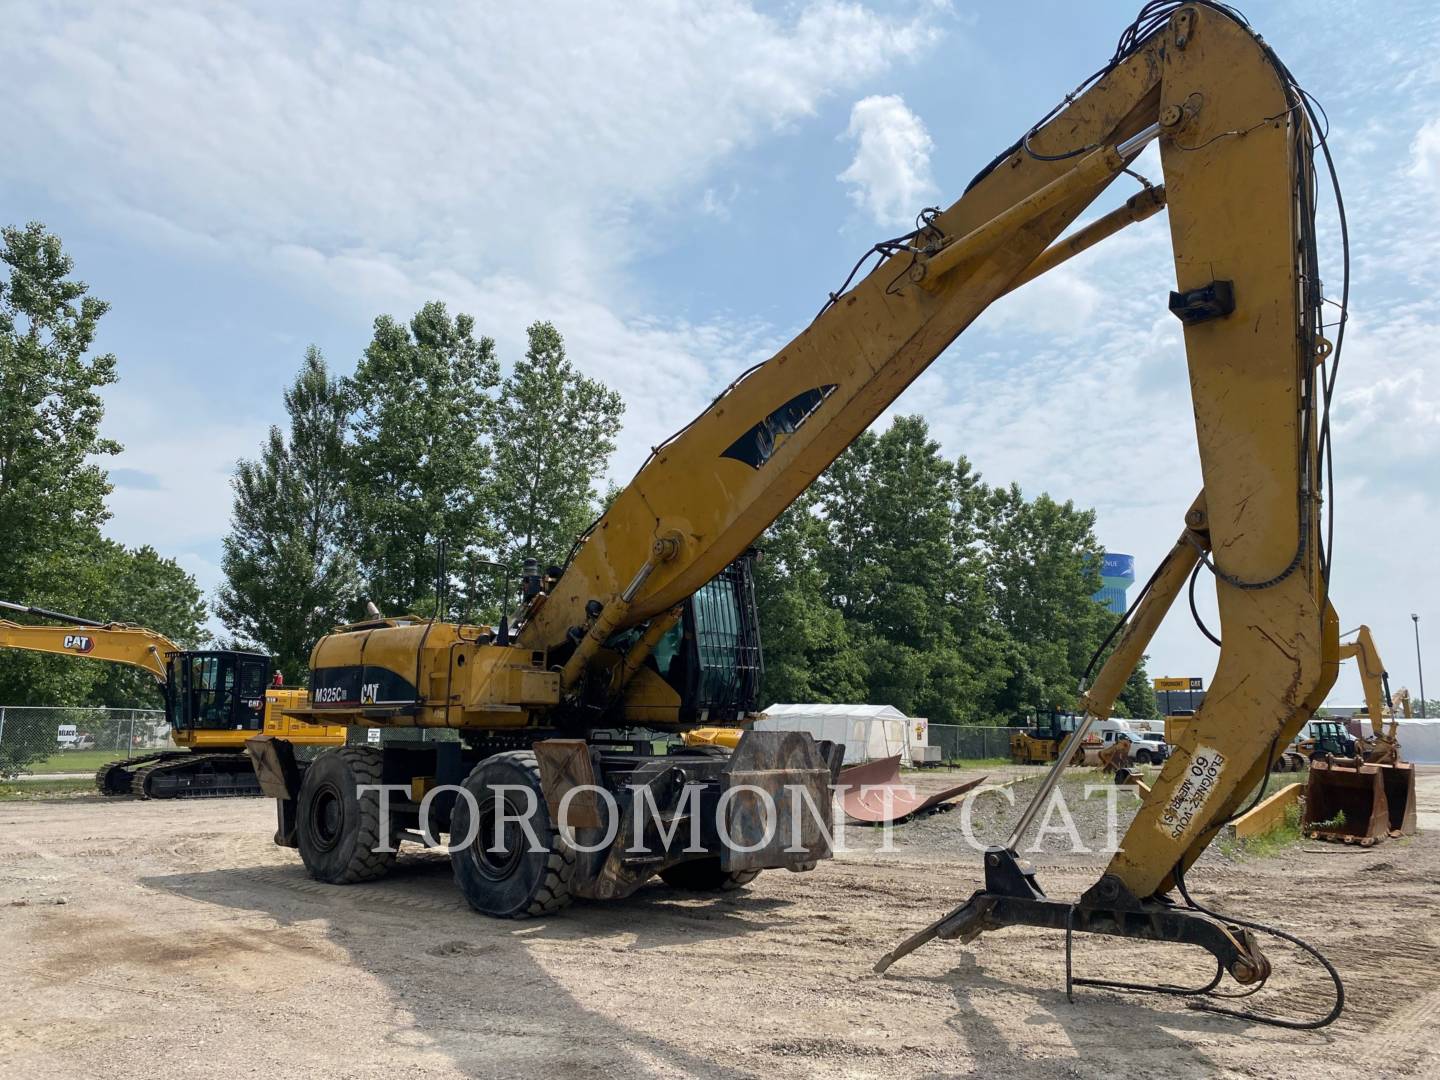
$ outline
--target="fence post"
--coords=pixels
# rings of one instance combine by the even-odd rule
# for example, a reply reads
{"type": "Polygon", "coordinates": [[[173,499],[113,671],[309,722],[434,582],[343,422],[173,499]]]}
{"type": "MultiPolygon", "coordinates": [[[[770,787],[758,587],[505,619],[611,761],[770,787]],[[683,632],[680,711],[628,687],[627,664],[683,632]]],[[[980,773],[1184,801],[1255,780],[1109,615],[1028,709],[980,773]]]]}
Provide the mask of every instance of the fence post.
{"type": "Polygon", "coordinates": [[[6,708],[0,705],[0,743],[3,743],[3,737],[5,722],[6,708]]]}
{"type": "Polygon", "coordinates": [[[129,724],[125,758],[129,759],[133,754],[134,746],[134,714],[132,709],[129,724]]]}

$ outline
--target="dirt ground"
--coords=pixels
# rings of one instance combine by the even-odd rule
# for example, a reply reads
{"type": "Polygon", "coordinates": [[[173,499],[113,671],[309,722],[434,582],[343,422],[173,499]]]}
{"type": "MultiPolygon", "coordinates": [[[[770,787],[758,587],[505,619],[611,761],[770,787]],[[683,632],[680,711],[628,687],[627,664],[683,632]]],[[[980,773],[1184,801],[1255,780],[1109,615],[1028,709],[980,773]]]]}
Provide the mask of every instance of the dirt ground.
{"type": "MultiPolygon", "coordinates": [[[[421,852],[403,858],[393,878],[369,886],[329,887],[308,880],[295,853],[272,846],[272,805],[257,799],[142,803],[78,799],[0,803],[0,1069],[9,1076],[596,1077],[1267,1077],[1436,1076],[1440,1065],[1433,1037],[1440,1009],[1440,830],[1366,850],[1306,843],[1280,858],[1236,861],[1214,854],[1194,868],[1190,884],[1201,903],[1276,924],[1313,942],[1333,959],[1347,985],[1345,1016],[1323,1033],[1290,1032],[1191,1011],[1181,1001],[1079,988],[1074,1005],[1064,999],[1062,936],[1023,928],[987,935],[970,947],[932,942],[879,978],[870,964],[905,936],[963,900],[980,882],[979,856],[963,848],[956,812],[901,827],[888,853],[869,832],[845,855],[808,874],[766,873],[746,892],[701,899],[653,884],[624,904],[578,904],[556,919],[501,923],[472,914],[456,894],[445,857],[421,852]]],[[[1075,950],[1077,974],[1204,981],[1211,970],[1197,951],[1079,938],[1075,950]]],[[[1267,948],[1277,972],[1255,1004],[1298,1014],[1324,1012],[1328,983],[1287,947],[1267,948]]],[[[1036,854],[1047,892],[1073,897],[1095,880],[1105,855],[1036,854]]],[[[1421,811],[1440,815],[1440,768],[1421,776],[1421,811]]],[[[1003,830],[1008,810],[975,814],[976,831],[1003,830]]]]}

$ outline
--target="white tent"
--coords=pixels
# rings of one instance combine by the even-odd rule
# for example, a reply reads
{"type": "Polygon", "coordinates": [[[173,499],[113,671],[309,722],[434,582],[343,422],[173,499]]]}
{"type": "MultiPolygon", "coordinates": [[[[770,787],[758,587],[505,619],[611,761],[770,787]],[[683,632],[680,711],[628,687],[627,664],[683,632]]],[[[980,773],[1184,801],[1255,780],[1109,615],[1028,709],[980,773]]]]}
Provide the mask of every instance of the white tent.
{"type": "Polygon", "coordinates": [[[1440,719],[1416,719],[1401,719],[1398,726],[1397,735],[1401,748],[1401,755],[1403,760],[1419,764],[1440,764],[1440,719]]]}
{"type": "Polygon", "coordinates": [[[784,731],[806,731],[817,740],[828,740],[845,745],[844,764],[855,764],[900,754],[904,765],[911,765],[911,746],[928,745],[928,725],[926,719],[909,717],[894,707],[881,705],[821,704],[776,704],[765,710],[754,726],[757,730],[784,731]]]}

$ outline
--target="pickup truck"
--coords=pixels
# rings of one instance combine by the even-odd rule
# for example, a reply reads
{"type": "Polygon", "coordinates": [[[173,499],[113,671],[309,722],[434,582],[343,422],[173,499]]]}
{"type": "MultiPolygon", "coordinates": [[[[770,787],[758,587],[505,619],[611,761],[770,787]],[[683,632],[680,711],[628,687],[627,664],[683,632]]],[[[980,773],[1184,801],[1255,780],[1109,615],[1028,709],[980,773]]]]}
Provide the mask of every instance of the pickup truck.
{"type": "Polygon", "coordinates": [[[1132,743],[1131,756],[1134,761],[1139,764],[1163,763],[1170,755],[1170,748],[1163,734],[1155,732],[1141,732],[1131,736],[1132,743]]]}
{"type": "MultiPolygon", "coordinates": [[[[1108,729],[1099,733],[1099,742],[1095,747],[1096,752],[1111,746],[1120,739],[1127,739],[1131,742],[1130,758],[1133,763],[1143,765],[1163,763],[1170,756],[1170,747],[1166,742],[1163,734],[1156,732],[1136,732],[1119,729],[1108,729]]],[[[1087,755],[1087,763],[1092,763],[1087,755]]]]}

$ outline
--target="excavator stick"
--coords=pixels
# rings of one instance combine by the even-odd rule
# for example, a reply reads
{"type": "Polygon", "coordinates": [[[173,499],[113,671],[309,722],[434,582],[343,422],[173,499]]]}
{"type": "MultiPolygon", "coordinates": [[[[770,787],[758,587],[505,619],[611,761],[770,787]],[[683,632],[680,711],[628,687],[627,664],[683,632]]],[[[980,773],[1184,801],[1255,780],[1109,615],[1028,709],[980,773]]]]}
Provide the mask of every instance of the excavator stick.
{"type": "Polygon", "coordinates": [[[1302,821],[1302,830],[1309,838],[1370,846],[1387,838],[1413,834],[1416,828],[1415,775],[1411,764],[1378,765],[1356,758],[1312,761],[1302,821]]]}
{"type": "MultiPolygon", "coordinates": [[[[1226,4],[1148,2],[1109,64],[983,172],[949,216],[971,206],[1000,211],[929,261],[951,274],[985,264],[981,246],[1037,206],[1076,205],[1054,191],[1069,182],[1082,202],[1106,158],[1128,157],[1140,139],[1158,137],[1177,286],[1167,306],[1182,321],[1204,488],[1186,517],[1186,531],[1146,585],[1084,701],[1085,715],[1006,843],[985,853],[985,888],[880,961],[879,971],[930,938],[972,940],[985,931],[1019,924],[1063,930],[1068,944],[1077,931],[1200,945],[1238,984],[1259,987],[1270,971],[1255,934],[1281,938],[1307,951],[1334,983],[1334,1004],[1323,1017],[1288,1021],[1203,1000],[1199,1008],[1304,1029],[1332,1023],[1343,1006],[1343,988],[1329,961],[1285,931],[1218,914],[1189,897],[1185,872],[1262,786],[1278,756],[1323,702],[1339,671],[1339,623],[1328,600],[1330,571],[1323,519],[1322,403],[1328,400],[1331,342],[1325,339],[1314,198],[1316,134],[1306,96],[1267,44],[1226,4]],[[1215,582],[1220,656],[1204,703],[1184,730],[1099,880],[1074,901],[1047,898],[1016,850],[1054,792],[1066,759],[1094,721],[1103,718],[1198,561],[1215,582]],[[1017,201],[1015,175],[1037,162],[1070,172],[1017,201]]],[[[1089,980],[1089,984],[1205,997],[1218,986],[1219,975],[1201,987],[1147,986],[1089,980]]],[[[1041,214],[1028,227],[1047,229],[1054,221],[1041,214]]]]}

